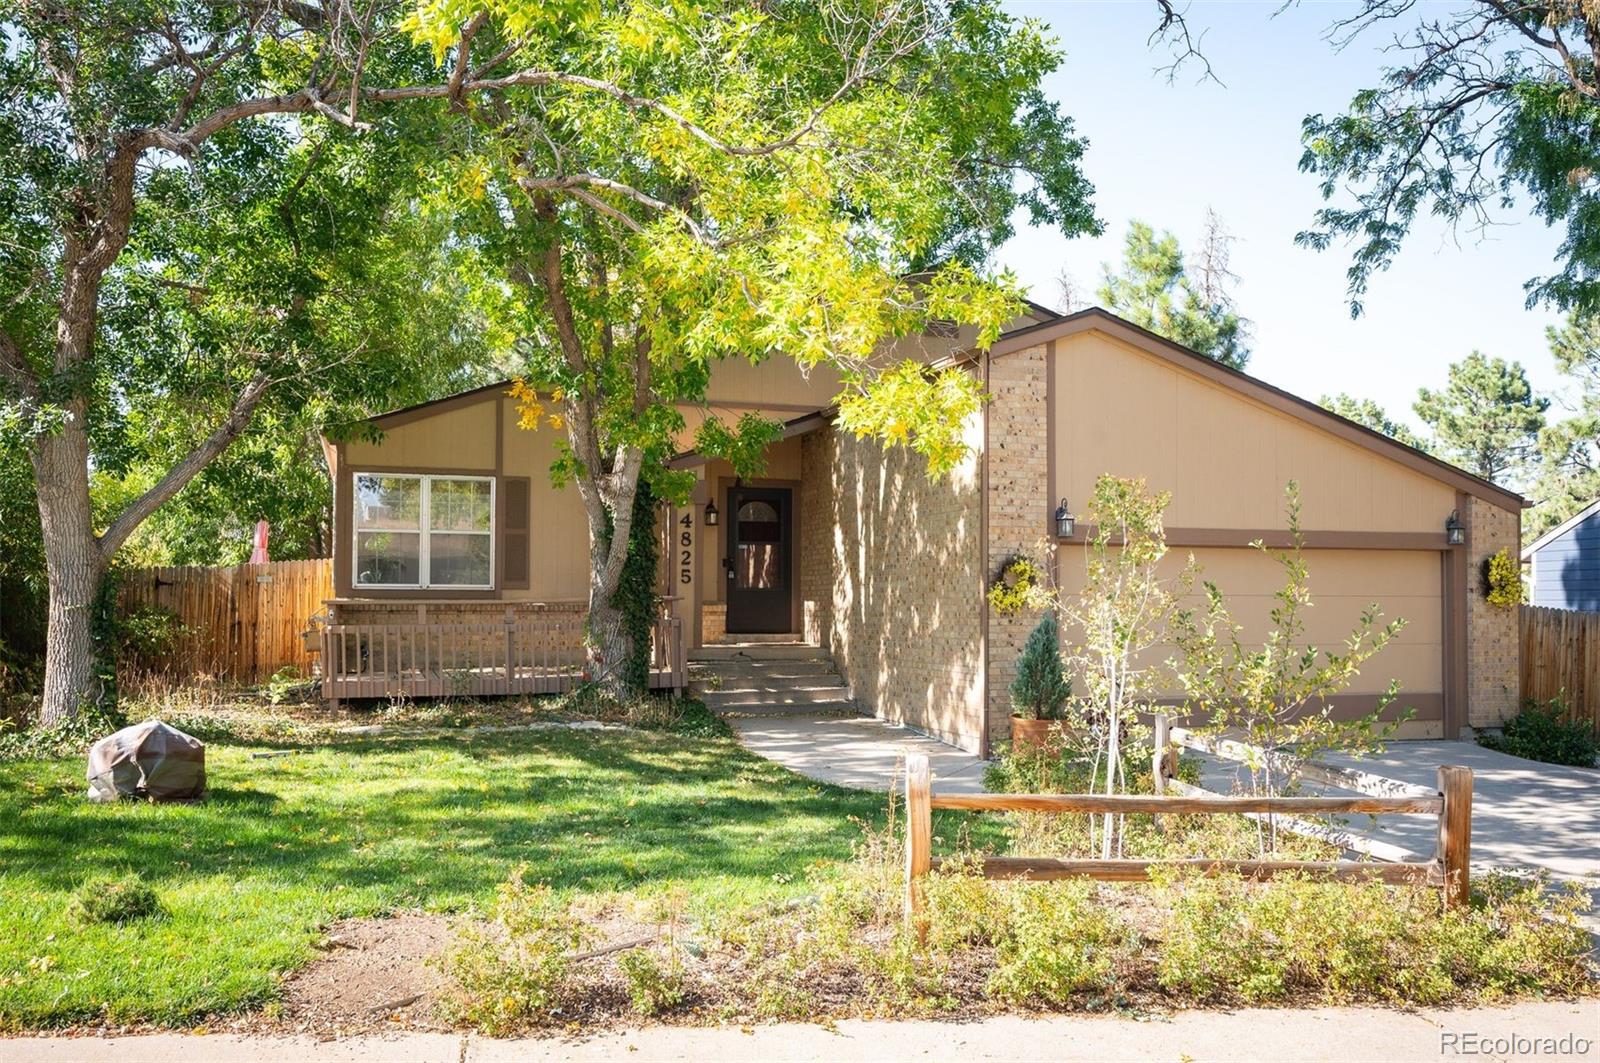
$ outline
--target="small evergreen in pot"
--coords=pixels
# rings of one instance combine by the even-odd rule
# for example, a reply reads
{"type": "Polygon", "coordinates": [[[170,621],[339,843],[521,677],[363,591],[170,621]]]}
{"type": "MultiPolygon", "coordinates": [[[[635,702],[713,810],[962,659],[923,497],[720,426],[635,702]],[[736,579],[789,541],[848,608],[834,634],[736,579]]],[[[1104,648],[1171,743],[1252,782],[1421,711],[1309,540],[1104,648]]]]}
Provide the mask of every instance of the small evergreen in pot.
{"type": "Polygon", "coordinates": [[[1012,737],[1016,747],[1048,745],[1050,733],[1064,717],[1064,707],[1071,694],[1071,685],[1064,672],[1060,649],[1058,624],[1054,612],[1047,612],[1031,633],[1019,658],[1017,674],[1009,688],[1013,708],[1012,737]]]}

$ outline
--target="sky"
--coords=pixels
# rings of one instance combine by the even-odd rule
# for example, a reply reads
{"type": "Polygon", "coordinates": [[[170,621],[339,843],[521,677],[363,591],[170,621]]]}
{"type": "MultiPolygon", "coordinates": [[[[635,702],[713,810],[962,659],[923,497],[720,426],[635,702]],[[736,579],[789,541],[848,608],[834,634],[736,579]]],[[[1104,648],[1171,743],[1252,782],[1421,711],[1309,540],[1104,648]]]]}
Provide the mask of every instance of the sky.
{"type": "Polygon", "coordinates": [[[1239,309],[1255,326],[1250,374],[1309,399],[1342,391],[1378,401],[1394,418],[1419,426],[1411,407],[1419,387],[1442,387],[1448,365],[1474,350],[1523,362],[1537,392],[1561,399],[1562,381],[1544,342],[1544,328],[1560,319],[1552,310],[1525,308],[1524,281],[1550,272],[1561,235],[1520,207],[1499,213],[1490,232],[1453,234],[1430,218],[1420,221],[1391,269],[1372,278],[1362,318],[1351,320],[1345,295],[1349,251],[1339,245],[1319,253],[1294,246],[1294,233],[1309,228],[1321,200],[1315,177],[1298,171],[1300,122],[1306,114],[1339,112],[1358,89],[1377,85],[1386,37],[1373,33],[1337,52],[1324,36],[1331,21],[1354,4],[1305,3],[1274,16],[1278,4],[1197,0],[1187,12],[1220,84],[1197,82],[1198,69],[1185,70],[1172,84],[1158,70],[1167,54],[1146,44],[1157,18],[1154,0],[1053,0],[1007,5],[1014,13],[1050,23],[1067,57],[1045,86],[1090,142],[1083,163],[1106,234],[1069,240],[1054,230],[1022,229],[998,254],[1041,304],[1059,304],[1057,277],[1065,268],[1092,302],[1104,261],[1119,261],[1128,221],[1133,217],[1176,233],[1187,254],[1196,248],[1207,208],[1214,209],[1237,239],[1231,250],[1239,309]]]}

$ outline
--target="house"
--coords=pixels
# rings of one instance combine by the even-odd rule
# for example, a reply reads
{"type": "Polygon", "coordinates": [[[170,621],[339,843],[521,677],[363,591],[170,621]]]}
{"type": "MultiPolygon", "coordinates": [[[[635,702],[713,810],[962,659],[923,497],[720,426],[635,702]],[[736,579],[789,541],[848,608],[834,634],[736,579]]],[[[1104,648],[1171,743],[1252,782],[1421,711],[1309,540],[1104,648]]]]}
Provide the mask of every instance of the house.
{"type": "Polygon", "coordinates": [[[1529,600],[1532,605],[1600,613],[1600,499],[1534,541],[1521,552],[1522,560],[1531,566],[1529,600]]]}
{"type": "MultiPolygon", "coordinates": [[[[1251,542],[1285,542],[1284,486],[1297,479],[1316,608],[1308,615],[1310,640],[1335,646],[1372,601],[1407,627],[1331,707],[1339,715],[1368,711],[1394,678],[1414,736],[1454,736],[1509,716],[1519,695],[1516,614],[1488,607],[1470,576],[1486,556],[1519,541],[1521,497],[1094,308],[1062,317],[1034,307],[987,351],[972,351],[970,333],[923,336],[900,352],[978,375],[991,398],[966,426],[971,455],[948,479],[929,480],[918,456],[835,430],[829,415],[836,382],[782,360],[723,363],[712,379],[708,407],[729,416],[754,409],[786,423],[760,478],[740,482],[727,464],[685,451],[675,462],[697,476],[692,501],[667,513],[671,549],[662,583],[671,590],[655,633],[656,686],[682,685],[684,659],[730,643],[789,638],[831,658],[860,708],[982,754],[1009,733],[1008,685],[1034,616],[999,616],[988,607],[985,592],[1009,557],[1045,545],[1069,591],[1081,572],[1084,530],[1058,538],[1053,514],[1062,499],[1084,501],[1100,474],[1137,475],[1173,496],[1165,519],[1175,567],[1193,553],[1248,629],[1265,621],[1282,574],[1251,542]]],[[[502,384],[371,419],[382,440],[329,444],[336,486],[336,594],[324,637],[329,696],[559,689],[575,675],[586,585],[586,532],[575,491],[554,489],[546,473],[559,441],[558,429],[521,430],[502,384]]]]}

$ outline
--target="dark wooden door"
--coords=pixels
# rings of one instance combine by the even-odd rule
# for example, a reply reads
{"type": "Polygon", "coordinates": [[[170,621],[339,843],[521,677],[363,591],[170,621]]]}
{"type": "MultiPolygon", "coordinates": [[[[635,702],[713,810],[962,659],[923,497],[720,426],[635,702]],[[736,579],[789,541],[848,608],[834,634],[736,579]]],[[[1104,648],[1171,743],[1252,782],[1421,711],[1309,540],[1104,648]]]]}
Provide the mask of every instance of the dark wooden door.
{"type": "Polygon", "coordinates": [[[728,633],[789,633],[792,624],[793,518],[791,489],[740,486],[730,488],[728,507],[727,555],[724,560],[727,605],[726,626],[728,633]]]}

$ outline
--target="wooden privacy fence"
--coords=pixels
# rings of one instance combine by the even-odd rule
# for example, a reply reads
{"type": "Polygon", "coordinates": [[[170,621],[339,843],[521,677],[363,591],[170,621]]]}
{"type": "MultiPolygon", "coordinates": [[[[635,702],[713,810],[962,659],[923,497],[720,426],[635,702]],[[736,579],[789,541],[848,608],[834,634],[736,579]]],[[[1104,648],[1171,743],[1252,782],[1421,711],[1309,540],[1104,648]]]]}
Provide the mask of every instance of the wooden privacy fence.
{"type": "Polygon", "coordinates": [[[1600,730],[1600,614],[1526,605],[1520,607],[1521,697],[1543,701],[1560,696],[1566,703],[1571,719],[1587,721],[1591,727],[1600,730]]]}
{"type": "Polygon", "coordinates": [[[315,654],[303,636],[310,620],[333,595],[331,559],[316,559],[227,567],[181,566],[134,569],[121,575],[119,607],[123,618],[142,608],[155,607],[174,614],[182,626],[170,648],[155,659],[139,662],[155,670],[192,675],[205,675],[236,682],[262,682],[284,667],[293,666],[303,675],[311,675],[315,654]]]}
{"type": "Polygon", "coordinates": [[[1016,856],[982,858],[978,865],[985,878],[1049,880],[1084,878],[1106,881],[1147,881],[1153,867],[1184,867],[1207,875],[1234,874],[1257,880],[1289,873],[1305,873],[1341,879],[1375,878],[1390,883],[1417,883],[1442,886],[1446,905],[1464,904],[1468,898],[1472,775],[1468,767],[1440,766],[1439,791],[1423,796],[1298,797],[1068,794],[1001,794],[961,795],[932,793],[929,760],[924,754],[906,757],[907,858],[905,916],[921,936],[926,931],[924,878],[943,862],[931,854],[931,812],[935,809],[1038,812],[1042,813],[1275,814],[1350,812],[1376,814],[1426,814],[1438,817],[1438,847],[1434,859],[1423,863],[1219,859],[1201,858],[1165,860],[1056,858],[1016,856]]]}

